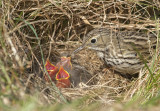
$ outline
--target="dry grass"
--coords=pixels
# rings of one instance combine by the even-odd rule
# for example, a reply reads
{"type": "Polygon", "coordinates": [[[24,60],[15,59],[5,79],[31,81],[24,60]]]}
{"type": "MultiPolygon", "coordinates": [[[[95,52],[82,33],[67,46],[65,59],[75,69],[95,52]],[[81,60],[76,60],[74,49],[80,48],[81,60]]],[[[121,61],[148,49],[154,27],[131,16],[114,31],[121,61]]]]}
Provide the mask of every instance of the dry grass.
{"type": "MultiPolygon", "coordinates": [[[[159,22],[160,4],[159,0],[152,2],[141,0],[123,0],[125,1],[117,0],[100,1],[92,0],[87,1],[85,0],[65,0],[61,1],[47,0],[16,0],[12,1],[2,0],[0,6],[1,6],[0,11],[0,33],[1,40],[0,66],[2,79],[0,79],[0,87],[5,94],[11,95],[14,94],[16,99],[24,98],[24,94],[34,94],[39,92],[39,99],[41,100],[40,104],[59,102],[63,101],[55,90],[52,85],[45,82],[44,77],[43,62],[48,58],[55,63],[59,60],[61,56],[68,55],[75,49],[80,46],[86,33],[96,27],[108,27],[120,30],[129,30],[134,28],[136,30],[146,30],[153,31],[158,37],[159,27],[159,22]],[[12,90],[7,90],[6,86],[10,87],[12,90]]],[[[85,49],[72,58],[73,67],[80,67],[77,73],[81,73],[82,78],[87,74],[91,77],[83,83],[83,79],[78,85],[71,88],[61,89],[61,92],[68,101],[74,101],[72,100],[88,97],[84,100],[86,104],[90,104],[94,102],[98,102],[110,105],[114,103],[118,100],[122,102],[130,101],[135,94],[141,90],[146,89],[141,93],[147,94],[144,92],[146,91],[149,96],[146,95],[146,100],[157,95],[158,87],[153,88],[153,86],[159,84],[159,76],[154,76],[156,81],[152,81],[150,74],[146,69],[142,70],[139,77],[130,79],[123,77],[113,71],[113,69],[106,69],[105,71],[102,61],[98,59],[95,53],[89,50],[85,49]]],[[[159,74],[158,54],[150,65],[154,64],[152,71],[153,74],[159,74]]],[[[11,105],[14,100],[13,98],[7,98],[1,95],[1,97],[5,104],[9,104],[11,105]]],[[[141,98],[139,99],[145,103],[145,101],[141,98]]]]}

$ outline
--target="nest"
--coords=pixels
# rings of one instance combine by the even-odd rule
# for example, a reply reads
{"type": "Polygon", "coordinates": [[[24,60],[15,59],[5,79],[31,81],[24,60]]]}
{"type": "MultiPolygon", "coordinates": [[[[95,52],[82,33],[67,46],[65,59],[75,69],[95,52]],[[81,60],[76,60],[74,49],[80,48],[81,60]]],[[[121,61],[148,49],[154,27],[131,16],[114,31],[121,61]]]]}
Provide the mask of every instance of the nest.
{"type": "MultiPolygon", "coordinates": [[[[43,99],[49,103],[52,102],[49,100],[57,100],[56,96],[57,94],[53,89],[51,85],[44,82],[43,73],[43,64],[42,60],[48,58],[52,61],[56,63],[59,59],[60,56],[66,55],[70,53],[82,44],[83,38],[88,32],[94,28],[98,27],[102,27],[115,28],[119,30],[129,30],[134,28],[136,30],[147,30],[156,32],[159,21],[154,19],[159,17],[160,1],[152,2],[144,0],[135,0],[131,1],[123,0],[108,0],[96,1],[88,0],[90,1],[80,0],[65,0],[61,1],[45,0],[16,0],[10,1],[4,0],[3,4],[4,12],[7,11],[7,7],[9,7],[10,15],[7,15],[8,19],[5,24],[5,32],[7,37],[12,37],[8,39],[13,43],[11,47],[14,47],[17,52],[12,55],[12,58],[20,62],[15,62],[17,67],[25,66],[24,68],[25,70],[21,76],[22,80],[25,84],[25,88],[29,93],[33,93],[35,91],[32,89],[37,89],[43,95],[43,99]]],[[[135,89],[133,94],[128,94],[128,90],[131,92],[131,80],[123,77],[118,74],[114,73],[112,69],[108,70],[109,69],[104,70],[103,62],[97,58],[96,53],[89,50],[85,49],[78,53],[72,60],[73,65],[77,64],[85,69],[92,76],[87,84],[82,84],[77,87],[69,88],[65,89],[61,89],[61,93],[69,100],[85,96],[90,96],[90,101],[98,101],[100,100],[105,103],[111,103],[118,98],[120,98],[127,93],[127,97],[125,98],[131,97],[135,93],[135,89]]],[[[5,17],[5,14],[1,15],[5,17]]]]}

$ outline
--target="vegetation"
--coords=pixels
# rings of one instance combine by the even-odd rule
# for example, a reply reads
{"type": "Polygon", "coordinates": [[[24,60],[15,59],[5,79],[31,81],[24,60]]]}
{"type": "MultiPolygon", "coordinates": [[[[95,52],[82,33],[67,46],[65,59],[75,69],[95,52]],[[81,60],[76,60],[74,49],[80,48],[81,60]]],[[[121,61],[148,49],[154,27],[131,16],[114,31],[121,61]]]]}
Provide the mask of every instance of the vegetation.
{"type": "MultiPolygon", "coordinates": [[[[4,111],[11,110],[36,111],[46,110],[50,111],[57,110],[55,111],[66,110],[105,110],[158,110],[160,102],[160,80],[159,57],[158,47],[152,56],[153,58],[149,64],[145,64],[145,68],[140,71],[138,78],[133,77],[129,79],[108,69],[104,71],[103,63],[98,59],[95,53],[87,49],[80,52],[72,58],[72,65],[74,66],[78,65],[83,66],[92,77],[87,83],[82,83],[78,86],[70,88],[58,89],[53,82],[52,83],[47,83],[44,78],[45,70],[44,66],[46,58],[48,58],[54,63],[59,62],[60,57],[70,53],[82,44],[84,35],[95,27],[104,27],[117,28],[122,27],[118,30],[128,30],[133,28],[138,31],[138,30],[147,31],[147,30],[155,32],[158,42],[159,36],[160,1],[145,0],[123,0],[107,0],[86,0],[62,0],[64,1],[56,0],[40,0],[36,1],[30,0],[15,0],[11,1],[5,0],[1,0],[0,5],[0,83],[0,110],[4,111]]],[[[87,75],[85,72],[82,76],[87,75]]]]}

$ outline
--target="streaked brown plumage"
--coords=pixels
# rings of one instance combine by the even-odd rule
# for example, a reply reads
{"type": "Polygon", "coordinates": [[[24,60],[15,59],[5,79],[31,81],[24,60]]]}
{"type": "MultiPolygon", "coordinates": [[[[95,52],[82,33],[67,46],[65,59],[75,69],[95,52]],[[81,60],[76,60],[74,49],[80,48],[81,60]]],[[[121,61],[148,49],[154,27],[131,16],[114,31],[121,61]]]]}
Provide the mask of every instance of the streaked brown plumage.
{"type": "Polygon", "coordinates": [[[123,74],[134,74],[138,72],[144,65],[144,64],[141,59],[140,60],[139,54],[145,58],[143,59],[150,60],[151,58],[151,56],[153,52],[154,51],[152,50],[156,48],[157,40],[157,36],[156,36],[152,33],[134,31],[117,31],[113,29],[103,28],[96,28],[98,29],[93,29],[92,31],[88,33],[84,39],[84,42],[80,49],[82,49],[82,47],[88,47],[88,48],[96,51],[99,57],[103,59],[107,65],[110,65],[115,70],[123,74]]]}

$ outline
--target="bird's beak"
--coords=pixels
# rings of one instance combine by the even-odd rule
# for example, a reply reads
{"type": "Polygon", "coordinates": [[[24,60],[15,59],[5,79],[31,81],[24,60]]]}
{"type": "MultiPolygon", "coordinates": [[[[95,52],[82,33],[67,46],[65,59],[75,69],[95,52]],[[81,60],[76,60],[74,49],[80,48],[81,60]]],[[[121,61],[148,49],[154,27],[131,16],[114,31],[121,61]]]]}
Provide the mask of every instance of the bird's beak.
{"type": "Polygon", "coordinates": [[[83,45],[81,46],[75,50],[73,51],[71,55],[73,55],[82,50],[85,46],[86,45],[83,45]]]}
{"type": "Polygon", "coordinates": [[[72,54],[75,54],[80,51],[84,48],[84,46],[80,46],[80,47],[73,51],[72,54]]]}

